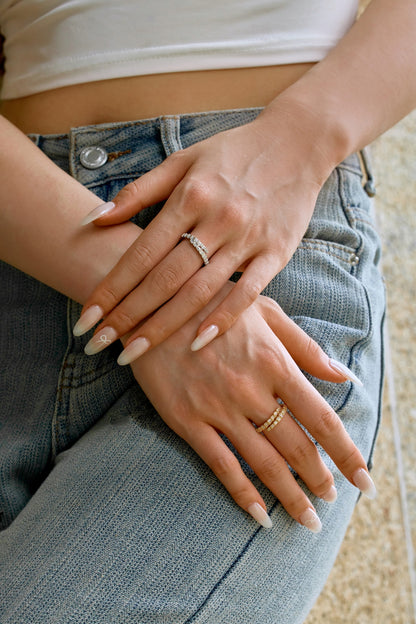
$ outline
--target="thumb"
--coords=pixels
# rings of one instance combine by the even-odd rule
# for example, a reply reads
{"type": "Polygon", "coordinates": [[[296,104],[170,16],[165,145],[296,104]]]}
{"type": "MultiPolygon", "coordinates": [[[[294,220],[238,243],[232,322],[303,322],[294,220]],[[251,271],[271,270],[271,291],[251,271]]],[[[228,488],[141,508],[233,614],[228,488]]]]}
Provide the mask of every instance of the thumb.
{"type": "Polygon", "coordinates": [[[114,198],[112,202],[100,206],[87,215],[82,224],[93,223],[99,226],[106,226],[125,222],[142,210],[152,205],[167,199],[185,175],[190,165],[190,159],[185,152],[176,152],[170,156],[158,166],[123,187],[114,198]]]}

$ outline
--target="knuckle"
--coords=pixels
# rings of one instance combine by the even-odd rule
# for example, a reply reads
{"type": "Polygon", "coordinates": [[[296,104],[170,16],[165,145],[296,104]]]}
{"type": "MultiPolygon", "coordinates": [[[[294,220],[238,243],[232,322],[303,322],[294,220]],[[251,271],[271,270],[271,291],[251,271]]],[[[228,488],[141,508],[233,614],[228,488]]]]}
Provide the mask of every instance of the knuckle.
{"type": "Polygon", "coordinates": [[[258,282],[249,280],[245,283],[242,292],[242,296],[243,300],[247,307],[253,303],[256,300],[262,289],[262,286],[258,282]]]}
{"type": "Polygon", "coordinates": [[[221,480],[226,477],[239,468],[239,464],[235,456],[231,454],[227,453],[214,456],[210,462],[210,466],[216,476],[221,480]]]}
{"type": "Polygon", "coordinates": [[[141,320],[140,317],[134,317],[129,311],[125,310],[121,307],[114,312],[111,316],[111,325],[120,332],[125,332],[133,327],[141,320]]]}
{"type": "Polygon", "coordinates": [[[279,478],[283,472],[283,466],[281,461],[278,460],[280,459],[276,457],[274,458],[268,458],[261,463],[260,467],[259,476],[266,484],[280,479],[279,478]]]}
{"type": "Polygon", "coordinates": [[[329,405],[320,411],[319,417],[317,421],[317,431],[322,439],[327,439],[334,435],[335,431],[337,427],[337,417],[335,413],[329,405]]]}
{"type": "Polygon", "coordinates": [[[133,270],[137,268],[138,269],[147,271],[152,268],[154,262],[152,255],[152,250],[145,245],[139,243],[138,245],[135,245],[130,248],[129,261],[130,259],[130,265],[133,270]]]}
{"type": "Polygon", "coordinates": [[[357,447],[352,443],[352,448],[350,447],[343,455],[340,459],[339,463],[343,470],[343,472],[349,472],[353,471],[359,467],[362,467],[363,461],[361,454],[357,447]]]}
{"type": "Polygon", "coordinates": [[[310,336],[306,336],[305,340],[305,344],[303,346],[303,350],[307,358],[310,358],[314,360],[318,358],[321,352],[321,348],[320,347],[310,336]]]}
{"type": "Polygon", "coordinates": [[[120,299],[120,295],[113,287],[111,283],[106,283],[104,282],[101,287],[100,297],[100,301],[105,301],[105,309],[110,309],[111,310],[114,306],[118,304],[120,299]]]}
{"type": "Polygon", "coordinates": [[[138,180],[134,180],[126,185],[120,190],[118,194],[118,198],[129,202],[134,201],[134,202],[139,201],[140,195],[138,180]]]}
{"type": "Polygon", "coordinates": [[[204,280],[198,279],[187,286],[185,293],[187,300],[193,307],[202,307],[211,299],[212,295],[212,289],[209,283],[204,280]]]}
{"type": "Polygon", "coordinates": [[[298,444],[287,454],[287,458],[291,464],[295,463],[299,466],[310,465],[312,461],[318,458],[319,454],[314,444],[309,440],[298,444]]]}
{"type": "Polygon", "coordinates": [[[314,493],[319,497],[321,497],[327,493],[331,486],[333,486],[333,479],[330,473],[328,473],[326,477],[320,481],[314,489],[314,493]]]}
{"type": "Polygon", "coordinates": [[[177,292],[180,286],[180,282],[178,274],[176,269],[172,266],[168,266],[163,268],[163,270],[157,270],[151,277],[151,287],[164,295],[171,295],[177,292]]]}
{"type": "Polygon", "coordinates": [[[207,181],[196,178],[190,178],[186,183],[184,190],[185,193],[184,198],[186,208],[192,210],[199,211],[199,206],[205,206],[209,203],[212,196],[212,191],[207,181]]]}

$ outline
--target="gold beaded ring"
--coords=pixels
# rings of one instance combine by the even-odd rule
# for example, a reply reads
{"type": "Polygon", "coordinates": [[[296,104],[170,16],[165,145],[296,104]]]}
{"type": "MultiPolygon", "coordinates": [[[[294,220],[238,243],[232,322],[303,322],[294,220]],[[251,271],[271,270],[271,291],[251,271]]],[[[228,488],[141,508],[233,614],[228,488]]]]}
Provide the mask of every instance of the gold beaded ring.
{"type": "Polygon", "coordinates": [[[277,407],[271,416],[260,426],[256,428],[256,432],[259,433],[266,432],[270,432],[282,419],[288,410],[287,406],[282,401],[277,407]]]}

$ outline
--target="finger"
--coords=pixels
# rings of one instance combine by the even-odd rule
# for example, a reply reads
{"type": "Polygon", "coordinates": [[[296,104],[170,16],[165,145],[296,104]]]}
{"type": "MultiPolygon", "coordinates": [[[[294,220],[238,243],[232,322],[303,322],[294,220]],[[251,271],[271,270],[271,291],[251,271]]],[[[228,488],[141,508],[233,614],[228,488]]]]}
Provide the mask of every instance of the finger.
{"type": "MultiPolygon", "coordinates": [[[[269,431],[266,430],[258,435],[265,435],[276,449],[280,453],[308,487],[310,491],[327,502],[334,502],[337,496],[333,477],[330,471],[325,465],[316,446],[290,415],[286,409],[280,422],[269,431]]],[[[260,423],[257,419],[256,424],[261,425],[267,418],[266,416],[260,423]]]]}
{"type": "Polygon", "coordinates": [[[74,329],[75,335],[81,335],[93,327],[100,319],[104,317],[131,291],[143,280],[146,276],[177,244],[183,231],[187,231],[191,226],[191,222],[187,222],[184,214],[181,219],[175,217],[174,210],[170,210],[170,205],[175,202],[175,193],[163,208],[124,254],[113,268],[94,290],[84,305],[82,311],[81,316],[74,329]]]}
{"type": "Polygon", "coordinates": [[[272,527],[272,522],[267,513],[266,506],[263,499],[253,484],[244,473],[238,460],[213,428],[206,423],[192,429],[184,439],[210,468],[227,490],[238,505],[255,519],[258,523],[267,528],[272,527]]]}
{"type": "Polygon", "coordinates": [[[298,370],[285,379],[285,384],[280,387],[276,388],[276,394],[289,406],[290,410],[328,454],[340,470],[348,480],[370,498],[375,498],[375,487],[368,473],[366,463],[361,453],[347,432],[340,418],[320,394],[298,370]]]}
{"type": "Polygon", "coordinates": [[[191,162],[190,156],[184,151],[179,151],[171,155],[155,168],[123,187],[113,200],[115,207],[108,211],[104,215],[93,220],[96,225],[105,226],[124,222],[142,210],[169,197],[175,188],[186,174],[191,162]]]}
{"type": "Polygon", "coordinates": [[[338,383],[345,382],[347,379],[362,387],[362,383],[351,370],[341,363],[329,357],[318,344],[289,317],[275,301],[267,297],[261,297],[261,308],[265,319],[273,331],[289,352],[300,368],[305,371],[318,378],[338,383]]]}
{"type": "Polygon", "coordinates": [[[161,343],[182,326],[197,312],[203,308],[223,286],[234,269],[215,261],[212,266],[201,267],[201,258],[186,241],[179,245],[114,309],[96,329],[93,337],[84,349],[88,355],[92,355],[108,346],[118,338],[124,336],[144,319],[151,316],[140,328],[131,333],[125,344],[125,348],[118,361],[121,365],[129,364],[145,352],[161,343]],[[184,263],[184,258],[189,259],[184,263]],[[155,309],[159,310],[152,314],[155,309]]]}
{"type": "Polygon", "coordinates": [[[191,346],[192,350],[196,351],[205,346],[213,339],[213,328],[215,328],[215,336],[225,333],[235,322],[240,315],[256,300],[260,293],[277,273],[276,262],[267,255],[260,255],[255,257],[247,267],[237,283],[226,298],[207,317],[198,329],[197,336],[191,346]]]}
{"type": "Polygon", "coordinates": [[[223,431],[239,453],[251,467],[259,478],[277,498],[292,518],[312,531],[318,533],[321,529],[321,523],[311,502],[292,474],[285,460],[265,437],[256,433],[248,419],[244,425],[240,424],[237,435],[235,430],[223,431]]]}

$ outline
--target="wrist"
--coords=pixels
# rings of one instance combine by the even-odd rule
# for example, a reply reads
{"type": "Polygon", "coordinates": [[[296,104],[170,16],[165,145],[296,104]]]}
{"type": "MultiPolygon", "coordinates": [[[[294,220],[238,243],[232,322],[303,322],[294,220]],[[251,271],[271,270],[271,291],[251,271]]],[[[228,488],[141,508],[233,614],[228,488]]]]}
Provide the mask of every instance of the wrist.
{"type": "Polygon", "coordinates": [[[302,79],[287,89],[267,106],[259,117],[260,121],[264,120],[267,125],[269,135],[279,136],[286,135],[289,143],[296,151],[299,166],[311,174],[315,182],[322,186],[334,168],[351,153],[354,149],[350,141],[350,132],[340,113],[342,107],[336,96],[331,93],[323,93],[311,87],[306,74],[302,79]]]}

